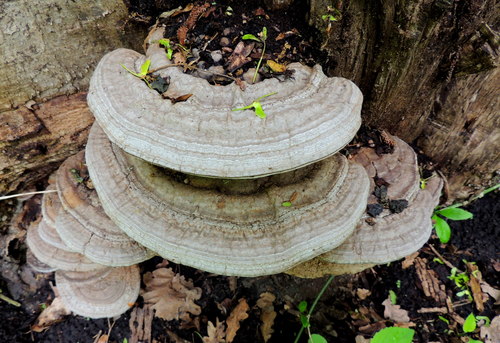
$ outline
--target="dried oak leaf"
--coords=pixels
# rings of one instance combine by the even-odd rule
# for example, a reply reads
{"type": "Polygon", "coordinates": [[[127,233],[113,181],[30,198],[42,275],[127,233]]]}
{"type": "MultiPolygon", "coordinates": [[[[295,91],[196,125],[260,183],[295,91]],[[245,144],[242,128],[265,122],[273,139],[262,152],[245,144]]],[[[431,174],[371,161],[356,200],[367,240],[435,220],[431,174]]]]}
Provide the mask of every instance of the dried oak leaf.
{"type": "Polygon", "coordinates": [[[264,340],[266,343],[270,339],[273,332],[272,326],[277,315],[274,309],[273,303],[276,298],[271,292],[265,292],[260,295],[260,297],[257,301],[257,306],[262,310],[260,318],[262,322],[262,326],[260,328],[261,333],[264,340]]]}
{"type": "Polygon", "coordinates": [[[410,319],[408,315],[408,311],[404,310],[400,308],[400,305],[394,305],[392,304],[390,299],[388,297],[382,304],[385,308],[384,313],[384,317],[400,323],[410,322],[410,319]]]}
{"type": "Polygon", "coordinates": [[[173,272],[171,268],[159,268],[152,272],[144,273],[143,280],[146,288],[142,295],[144,299],[145,303],[152,304],[151,308],[156,310],[155,316],[168,320],[179,319],[187,322],[191,319],[189,314],[198,315],[201,313],[201,308],[193,301],[201,299],[201,289],[194,286],[191,280],[187,280],[182,276],[173,272]]]}
{"type": "Polygon", "coordinates": [[[228,57],[229,64],[227,69],[230,73],[241,67],[252,60],[249,56],[253,49],[255,45],[253,42],[247,45],[243,42],[239,42],[235,48],[232,54],[228,57]]]}
{"type": "Polygon", "coordinates": [[[208,324],[207,330],[208,338],[207,336],[203,337],[203,342],[206,343],[225,343],[224,337],[226,335],[223,323],[222,321],[221,323],[217,317],[216,321],[216,325],[209,321],[208,324]]]}
{"type": "Polygon", "coordinates": [[[238,330],[239,330],[240,326],[239,322],[244,320],[244,319],[248,318],[249,305],[244,298],[239,300],[238,305],[234,308],[226,321],[227,326],[226,335],[226,339],[227,343],[231,343],[234,339],[238,330]]]}
{"type": "Polygon", "coordinates": [[[71,314],[71,311],[67,308],[63,302],[60,297],[56,297],[49,306],[44,309],[37,319],[35,323],[32,327],[32,331],[37,332],[41,332],[48,328],[52,325],[62,320],[64,316],[71,314]]]}

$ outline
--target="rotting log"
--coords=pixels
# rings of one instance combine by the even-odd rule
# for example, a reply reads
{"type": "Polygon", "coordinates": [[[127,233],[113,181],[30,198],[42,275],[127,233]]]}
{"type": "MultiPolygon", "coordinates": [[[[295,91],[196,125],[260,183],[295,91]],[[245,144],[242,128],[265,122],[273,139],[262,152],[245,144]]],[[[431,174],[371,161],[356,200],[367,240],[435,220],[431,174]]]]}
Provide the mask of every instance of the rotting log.
{"type": "Polygon", "coordinates": [[[497,31],[500,18],[499,4],[493,0],[452,1],[446,0],[385,1],[347,0],[310,0],[309,23],[321,31],[323,39],[322,46],[329,54],[329,60],[325,68],[329,76],[341,76],[351,79],[362,89],[365,99],[363,110],[363,120],[369,125],[385,129],[409,142],[416,143],[426,154],[432,158],[448,177],[451,198],[462,197],[487,186],[499,182],[500,152],[500,104],[498,96],[500,77],[498,71],[500,38],[497,31]],[[331,21],[323,15],[334,13],[338,20],[331,21]]]}
{"type": "Polygon", "coordinates": [[[6,193],[17,189],[21,189],[30,184],[45,177],[57,168],[58,164],[71,155],[81,150],[86,142],[90,127],[94,120],[86,102],[86,93],[82,92],[69,96],[60,96],[39,105],[35,104],[30,108],[24,106],[12,111],[8,111],[0,113],[0,193],[6,193]]]}

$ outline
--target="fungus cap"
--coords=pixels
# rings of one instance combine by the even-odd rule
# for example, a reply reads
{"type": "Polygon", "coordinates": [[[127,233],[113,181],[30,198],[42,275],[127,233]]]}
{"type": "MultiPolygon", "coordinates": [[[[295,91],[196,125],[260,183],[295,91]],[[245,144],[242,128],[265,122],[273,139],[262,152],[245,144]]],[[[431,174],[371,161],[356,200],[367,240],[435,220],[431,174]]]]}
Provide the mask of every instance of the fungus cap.
{"type": "Polygon", "coordinates": [[[84,317],[99,318],[114,317],[120,315],[129,309],[131,305],[135,303],[140,291],[140,274],[138,265],[126,267],[107,268],[109,270],[80,273],[57,271],[55,276],[57,289],[65,305],[73,312],[84,317]]]}
{"type": "Polygon", "coordinates": [[[91,110],[111,141],[127,152],[154,164],[191,174],[223,178],[246,178],[259,177],[289,171],[318,161],[332,155],[341,149],[353,138],[361,123],[362,94],[356,85],[347,79],[326,77],[318,65],[312,68],[296,63],[289,65],[288,69],[295,71],[293,77],[281,82],[276,79],[268,79],[254,85],[247,85],[244,93],[235,83],[225,86],[213,86],[203,79],[183,73],[180,68],[165,68],[158,73],[171,79],[168,94],[175,97],[190,93],[194,94],[186,101],[173,104],[148,87],[143,81],[126,71],[120,64],[131,70],[137,70],[147,57],[151,60],[150,70],[170,63],[165,56],[165,52],[158,47],[148,49],[150,55],[146,57],[132,50],[118,49],[104,56],[98,65],[91,79],[88,97],[88,103],[91,110]],[[265,119],[258,118],[252,111],[231,111],[253,103],[256,99],[272,92],[277,93],[260,101],[267,115],[265,119]]]}
{"type": "MultiPolygon", "coordinates": [[[[428,240],[432,230],[431,214],[438,203],[442,186],[442,180],[437,176],[432,178],[428,183],[426,189],[419,189],[419,175],[415,152],[403,141],[393,136],[395,144],[394,153],[378,155],[370,153],[362,152],[363,163],[371,177],[378,177],[390,182],[386,194],[393,196],[392,200],[403,199],[408,201],[409,206],[400,213],[392,213],[387,209],[380,215],[374,218],[373,226],[369,224],[364,220],[370,216],[365,215],[354,232],[343,244],[320,257],[323,261],[348,264],[355,263],[369,263],[382,264],[400,259],[418,250],[428,240]]],[[[372,182],[370,194],[373,190],[374,183],[372,182]]]]}
{"type": "Polygon", "coordinates": [[[109,266],[129,266],[143,261],[153,257],[154,253],[130,238],[110,220],[102,208],[95,190],[88,187],[81,177],[87,174],[87,169],[84,163],[84,151],[66,159],[60,167],[57,173],[56,183],[62,208],[58,213],[55,224],[56,229],[61,238],[69,248],[84,255],[91,260],[97,263],[109,266]]]}
{"type": "MultiPolygon", "coordinates": [[[[286,185],[274,185],[260,188],[255,194],[234,195],[208,189],[196,188],[172,177],[164,170],[126,153],[111,143],[97,124],[93,124],[86,150],[87,167],[104,209],[113,221],[132,238],[169,260],[211,272],[227,275],[254,276],[278,273],[330,250],[342,243],[352,232],[365,208],[368,195],[369,181],[362,166],[348,162],[343,156],[338,154],[311,167],[311,173],[299,181],[286,185]],[[295,195],[296,199],[287,207],[281,206],[295,195]]],[[[229,183],[248,182],[253,180],[225,180],[229,183]]],[[[277,175],[268,178],[282,178],[277,175]]]]}

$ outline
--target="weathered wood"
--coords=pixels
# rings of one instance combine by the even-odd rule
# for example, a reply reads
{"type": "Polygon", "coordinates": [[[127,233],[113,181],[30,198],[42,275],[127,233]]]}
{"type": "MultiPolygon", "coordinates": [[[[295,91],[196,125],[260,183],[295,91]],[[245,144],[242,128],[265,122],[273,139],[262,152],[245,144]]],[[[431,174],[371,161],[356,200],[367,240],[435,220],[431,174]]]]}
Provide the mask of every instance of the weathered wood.
{"type": "Polygon", "coordinates": [[[80,150],[86,142],[89,129],[94,119],[87,106],[86,99],[86,93],[78,93],[70,96],[60,96],[39,105],[33,105],[32,108],[22,107],[16,110],[1,113],[0,118],[0,193],[6,193],[33,183],[51,173],[64,159],[80,150]]]}
{"type": "Polygon", "coordinates": [[[102,0],[93,1],[89,0],[43,0],[34,2],[29,0],[0,1],[0,112],[16,108],[28,101],[33,99],[40,102],[59,95],[70,94],[86,89],[89,79],[94,67],[103,54],[118,47],[131,46],[138,36],[143,37],[143,32],[125,32],[124,27],[129,14],[122,1],[102,0]]]}
{"type": "Polygon", "coordinates": [[[352,79],[363,91],[365,98],[363,113],[365,123],[385,129],[409,142],[415,142],[448,173],[452,196],[465,196],[469,191],[464,185],[480,188],[495,182],[495,172],[499,169],[500,131],[498,124],[500,109],[498,95],[494,96],[495,86],[498,93],[499,35],[494,30],[500,19],[498,4],[493,0],[450,1],[446,0],[386,1],[381,2],[361,0],[333,1],[312,0],[309,21],[323,32],[323,46],[329,53],[328,74],[352,79]],[[324,14],[334,13],[333,6],[342,14],[337,22],[322,18],[324,14]]]}

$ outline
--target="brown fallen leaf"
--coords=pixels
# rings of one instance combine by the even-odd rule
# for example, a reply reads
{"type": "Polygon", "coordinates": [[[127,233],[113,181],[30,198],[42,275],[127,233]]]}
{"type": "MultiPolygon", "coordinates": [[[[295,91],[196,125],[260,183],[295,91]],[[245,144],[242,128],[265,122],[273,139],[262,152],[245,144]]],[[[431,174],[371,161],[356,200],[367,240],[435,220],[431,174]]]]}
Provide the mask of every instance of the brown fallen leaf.
{"type": "Polygon", "coordinates": [[[152,309],[156,310],[155,316],[168,320],[179,319],[183,321],[190,321],[191,319],[189,314],[198,315],[201,313],[201,308],[193,301],[201,299],[201,289],[194,286],[192,280],[187,280],[182,276],[173,272],[171,268],[160,268],[144,274],[143,279],[146,288],[142,295],[146,304],[151,304],[152,309]]]}
{"type": "Polygon", "coordinates": [[[365,300],[367,297],[371,295],[371,291],[367,289],[359,288],[356,291],[356,293],[357,297],[361,300],[365,300]]]}
{"type": "Polygon", "coordinates": [[[265,292],[260,295],[260,297],[257,301],[257,305],[261,310],[261,314],[260,318],[262,323],[260,330],[265,343],[271,338],[273,331],[272,327],[275,319],[277,315],[274,309],[273,303],[276,298],[271,292],[265,292]]]}
{"type": "Polygon", "coordinates": [[[481,282],[481,290],[490,296],[495,300],[495,305],[499,305],[500,303],[500,290],[494,288],[490,285],[484,281],[481,282]]]}
{"type": "Polygon", "coordinates": [[[481,327],[480,332],[480,336],[484,341],[485,339],[485,343],[496,343],[500,342],[500,315],[496,315],[491,322],[489,327],[483,326],[481,327]]]}
{"type": "Polygon", "coordinates": [[[188,100],[193,94],[185,94],[177,97],[170,96],[166,96],[164,97],[170,100],[171,100],[172,104],[175,104],[179,102],[184,102],[188,100]]]}
{"type": "Polygon", "coordinates": [[[108,343],[109,337],[109,335],[105,334],[101,335],[100,335],[95,342],[96,343],[108,343]]]}
{"type": "Polygon", "coordinates": [[[405,310],[400,308],[400,305],[394,305],[392,304],[390,299],[388,297],[382,304],[385,308],[384,313],[384,317],[393,321],[401,323],[409,322],[410,320],[409,316],[408,315],[408,311],[405,310]]]}
{"type": "Polygon", "coordinates": [[[240,326],[239,322],[249,317],[248,316],[249,306],[244,298],[239,300],[238,305],[234,308],[226,321],[227,328],[226,333],[226,339],[227,343],[231,343],[234,339],[238,330],[239,330],[240,326]]]}
{"type": "Polygon", "coordinates": [[[230,73],[241,67],[252,60],[249,56],[251,53],[255,45],[253,42],[247,45],[243,42],[240,41],[235,48],[232,54],[228,58],[229,64],[227,69],[230,73]]]}
{"type": "Polygon", "coordinates": [[[205,3],[202,5],[197,5],[192,8],[189,15],[187,20],[180,26],[177,32],[177,37],[180,44],[184,45],[186,40],[188,31],[195,27],[196,22],[201,15],[210,7],[210,3],[205,3]]]}
{"type": "Polygon", "coordinates": [[[35,323],[32,327],[32,331],[37,332],[41,332],[47,329],[52,325],[62,320],[64,316],[71,314],[71,311],[67,309],[67,308],[63,302],[60,297],[56,297],[49,306],[44,309],[37,319],[35,323]]]}
{"type": "Polygon", "coordinates": [[[223,343],[225,342],[224,338],[226,334],[224,329],[224,325],[222,321],[221,323],[217,317],[216,319],[216,323],[215,327],[214,325],[210,320],[208,323],[207,332],[208,336],[203,337],[203,342],[206,343],[223,343]]]}

